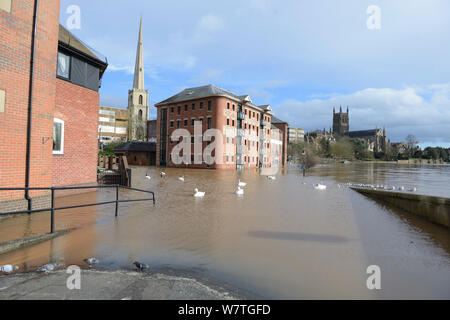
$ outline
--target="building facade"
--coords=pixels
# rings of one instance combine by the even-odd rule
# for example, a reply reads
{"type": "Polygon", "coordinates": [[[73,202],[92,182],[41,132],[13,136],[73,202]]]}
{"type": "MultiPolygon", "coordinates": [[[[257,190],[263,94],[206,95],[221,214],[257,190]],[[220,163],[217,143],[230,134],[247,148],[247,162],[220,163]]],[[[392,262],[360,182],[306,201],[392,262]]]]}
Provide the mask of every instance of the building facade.
{"type": "Polygon", "coordinates": [[[295,143],[304,142],[305,139],[304,134],[304,129],[302,128],[298,128],[288,127],[288,142],[291,143],[295,143]]]}
{"type": "MultiPolygon", "coordinates": [[[[270,105],[260,106],[254,105],[248,95],[239,96],[213,85],[208,85],[200,87],[189,88],[155,105],[157,109],[157,134],[156,157],[158,166],[174,166],[198,168],[232,169],[241,168],[272,167],[272,132],[279,130],[272,127],[272,114],[270,105]],[[177,129],[185,129],[189,140],[184,142],[190,145],[190,157],[183,153],[183,163],[178,165],[171,156],[173,148],[180,142],[172,140],[172,134],[177,129]],[[211,159],[204,159],[209,156],[215,157],[215,152],[206,155],[205,150],[212,142],[223,151],[223,161],[215,161],[211,165],[211,159]],[[209,129],[218,129],[222,134],[222,141],[206,141],[205,132],[209,129]],[[200,132],[195,132],[195,124],[202,126],[200,132]],[[196,151],[195,145],[201,146],[196,151]]],[[[281,134],[276,137],[275,132],[273,139],[281,139],[281,134]]]]}
{"type": "Polygon", "coordinates": [[[110,107],[100,106],[99,113],[99,120],[98,131],[99,141],[102,143],[118,142],[127,140],[128,120],[128,110],[124,109],[110,107]]]}
{"type": "MultiPolygon", "coordinates": [[[[17,0],[13,1],[3,1],[0,7],[0,89],[2,101],[0,108],[0,176],[2,187],[44,187],[95,183],[98,151],[97,138],[100,81],[107,65],[104,59],[99,57],[63,27],[59,25],[59,1],[41,1],[37,9],[33,0],[17,0]]],[[[30,205],[33,199],[43,195],[45,191],[34,191],[27,194],[22,191],[0,192],[0,201],[9,201],[25,199],[30,205]]]]}
{"type": "Polygon", "coordinates": [[[375,152],[386,152],[387,147],[388,143],[387,142],[386,131],[378,128],[368,130],[350,131],[349,124],[349,110],[348,106],[346,112],[342,112],[342,106],[338,113],[336,113],[333,107],[333,134],[337,136],[346,136],[350,138],[358,138],[364,140],[367,144],[368,151],[375,152]]]}
{"type": "Polygon", "coordinates": [[[144,88],[144,72],[143,49],[142,18],[141,19],[138,40],[134,75],[133,88],[128,93],[128,141],[147,141],[147,131],[148,109],[148,103],[149,91],[144,88]]]}

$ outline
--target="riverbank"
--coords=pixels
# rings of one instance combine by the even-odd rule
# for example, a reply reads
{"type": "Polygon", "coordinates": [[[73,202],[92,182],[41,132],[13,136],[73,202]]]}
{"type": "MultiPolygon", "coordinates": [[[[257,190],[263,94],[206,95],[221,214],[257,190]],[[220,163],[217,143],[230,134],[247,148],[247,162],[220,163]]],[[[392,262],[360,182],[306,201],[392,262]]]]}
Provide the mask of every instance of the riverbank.
{"type": "Polygon", "coordinates": [[[72,275],[63,270],[58,270],[47,275],[34,272],[0,276],[0,300],[161,300],[225,300],[244,299],[244,297],[231,293],[222,287],[204,282],[191,278],[160,273],[151,274],[143,272],[137,272],[120,270],[114,271],[81,270],[80,289],[67,289],[67,280],[72,275]]]}

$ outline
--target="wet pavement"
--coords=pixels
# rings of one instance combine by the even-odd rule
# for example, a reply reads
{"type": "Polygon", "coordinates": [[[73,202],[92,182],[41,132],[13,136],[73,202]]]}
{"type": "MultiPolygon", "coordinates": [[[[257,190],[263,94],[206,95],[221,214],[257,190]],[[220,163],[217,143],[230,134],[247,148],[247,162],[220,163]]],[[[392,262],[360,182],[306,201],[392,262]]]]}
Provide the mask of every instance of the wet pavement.
{"type": "MultiPolygon", "coordinates": [[[[364,299],[391,298],[411,299],[450,298],[450,233],[447,229],[401,211],[378,203],[346,188],[339,188],[338,184],[349,182],[416,186],[418,193],[449,196],[450,167],[363,163],[358,164],[323,166],[312,169],[304,179],[297,167],[291,167],[278,175],[276,180],[270,181],[253,170],[243,172],[183,169],[163,169],[167,175],[162,179],[157,168],[133,167],[132,187],[155,191],[156,205],[149,202],[120,203],[118,219],[114,219],[114,205],[64,210],[56,214],[56,229],[77,227],[76,231],[53,240],[0,256],[0,264],[12,263],[20,266],[22,270],[31,270],[50,261],[64,261],[65,265],[75,264],[86,267],[82,260],[93,255],[101,260],[99,268],[103,270],[131,270],[133,261],[138,260],[149,264],[152,271],[171,269],[182,270],[216,280],[265,298],[312,299],[316,298],[335,299],[358,298],[364,299]],[[367,290],[367,267],[374,264],[381,267],[381,290],[367,290]],[[235,195],[238,178],[247,183],[243,197],[235,195]],[[193,198],[193,191],[195,187],[206,192],[205,198],[193,198]],[[319,182],[326,184],[327,190],[315,190],[312,185],[319,182]],[[184,183],[176,179],[181,175],[185,175],[184,183]],[[146,173],[152,176],[151,181],[145,178],[146,173]]],[[[49,231],[49,213],[23,215],[0,221],[0,242],[49,231]]],[[[115,190],[104,190],[80,195],[58,198],[58,205],[87,203],[114,199],[115,190]]],[[[121,189],[121,199],[134,199],[148,195],[121,189]]]]}

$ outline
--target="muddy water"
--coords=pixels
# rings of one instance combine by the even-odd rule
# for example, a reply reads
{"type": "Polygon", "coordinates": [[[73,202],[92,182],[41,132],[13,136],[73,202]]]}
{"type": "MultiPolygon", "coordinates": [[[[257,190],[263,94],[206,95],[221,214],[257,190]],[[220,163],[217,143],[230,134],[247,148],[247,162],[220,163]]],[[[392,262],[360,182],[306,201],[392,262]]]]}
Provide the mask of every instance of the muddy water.
{"type": "MultiPolygon", "coordinates": [[[[276,298],[360,298],[365,299],[388,298],[450,298],[450,254],[449,231],[393,208],[386,207],[345,188],[338,188],[338,183],[351,181],[356,182],[416,186],[422,193],[441,195],[449,194],[450,167],[405,167],[387,164],[351,164],[319,167],[311,171],[305,179],[294,166],[280,173],[275,181],[269,181],[254,171],[245,172],[197,170],[165,169],[166,178],[159,178],[159,169],[139,167],[133,168],[133,187],[155,191],[157,199],[155,207],[149,202],[120,203],[119,218],[114,219],[114,205],[61,211],[56,216],[57,229],[77,227],[76,231],[48,242],[0,256],[0,263],[16,263],[29,270],[50,260],[82,265],[82,259],[91,255],[101,259],[101,268],[130,268],[135,259],[149,264],[152,270],[176,269],[193,271],[199,276],[225,282],[257,297],[276,298]],[[366,288],[366,268],[373,263],[381,267],[381,290],[371,291],[366,288]],[[247,183],[244,196],[234,195],[235,185],[239,178],[247,183]],[[206,192],[205,198],[197,199],[192,196],[194,187],[206,192]],[[324,191],[315,190],[311,185],[321,181],[329,187],[324,191]],[[185,175],[185,182],[176,180],[179,175],[185,175]],[[151,181],[145,178],[146,172],[152,176],[151,181]]],[[[0,241],[49,231],[49,215],[45,213],[29,216],[21,216],[0,221],[0,241]]],[[[113,189],[75,196],[59,198],[58,204],[85,203],[115,198],[113,189]]],[[[146,196],[130,191],[121,191],[121,198],[131,199],[146,196]]]]}

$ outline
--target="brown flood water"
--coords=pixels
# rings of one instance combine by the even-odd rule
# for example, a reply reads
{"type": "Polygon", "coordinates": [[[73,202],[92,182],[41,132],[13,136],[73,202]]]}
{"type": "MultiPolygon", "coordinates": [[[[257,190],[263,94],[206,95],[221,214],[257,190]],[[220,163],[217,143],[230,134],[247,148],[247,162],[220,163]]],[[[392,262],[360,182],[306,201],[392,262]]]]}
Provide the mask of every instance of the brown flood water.
{"type": "MultiPolygon", "coordinates": [[[[417,186],[418,192],[444,196],[449,194],[450,166],[428,167],[365,163],[359,164],[323,166],[310,171],[305,179],[294,165],[278,175],[276,180],[269,181],[255,171],[234,172],[230,171],[163,169],[167,174],[165,178],[160,178],[158,168],[133,167],[133,186],[156,192],[156,205],[146,202],[120,204],[119,217],[114,219],[114,205],[59,211],[56,216],[56,229],[78,227],[76,231],[51,241],[0,256],[0,264],[13,263],[28,271],[49,261],[64,260],[66,264],[83,265],[82,258],[94,256],[102,260],[99,268],[114,269],[118,268],[131,269],[131,263],[136,260],[148,263],[152,270],[174,269],[192,271],[201,277],[214,279],[239,288],[256,297],[298,299],[344,299],[349,298],[372,299],[450,298],[450,232],[446,229],[400,211],[380,204],[346,188],[338,188],[338,183],[352,182],[417,186]],[[373,264],[381,267],[381,290],[368,290],[366,286],[366,268],[373,264]],[[238,178],[247,183],[244,196],[234,195],[238,178]],[[205,198],[197,199],[192,196],[194,187],[206,192],[205,198]],[[316,191],[311,185],[321,181],[327,185],[327,191],[316,191]],[[185,183],[177,180],[179,175],[185,175],[185,183]],[[152,180],[144,179],[147,172],[152,176],[152,180]]],[[[0,220],[0,242],[49,231],[49,213],[30,215],[26,215],[0,220]]],[[[114,199],[115,192],[111,190],[90,193],[58,199],[58,205],[84,203],[114,199]]],[[[147,195],[121,190],[121,198],[139,198],[147,195]]]]}

